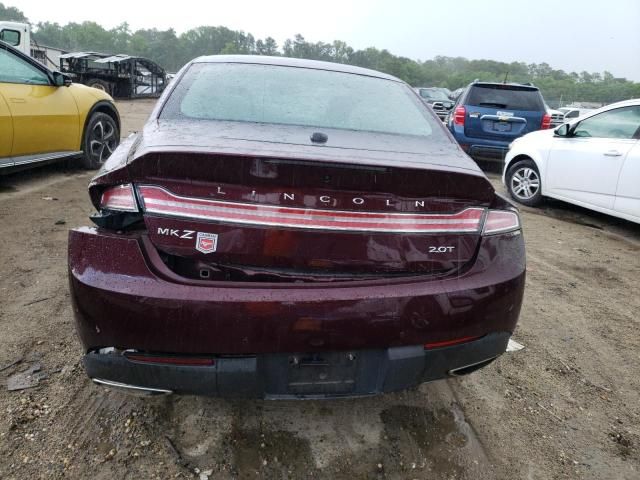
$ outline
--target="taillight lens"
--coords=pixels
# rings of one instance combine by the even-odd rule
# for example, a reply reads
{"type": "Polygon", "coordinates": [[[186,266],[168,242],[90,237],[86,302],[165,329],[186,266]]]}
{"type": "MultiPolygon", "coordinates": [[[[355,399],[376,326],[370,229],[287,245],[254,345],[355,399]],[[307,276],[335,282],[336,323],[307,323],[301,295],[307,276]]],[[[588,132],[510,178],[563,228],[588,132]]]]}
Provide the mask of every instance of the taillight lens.
{"type": "Polygon", "coordinates": [[[458,106],[454,111],[454,115],[453,119],[455,125],[464,125],[465,122],[466,110],[464,106],[458,106]]]}
{"type": "Polygon", "coordinates": [[[138,208],[132,184],[125,184],[109,188],[102,193],[100,204],[100,208],[109,210],[131,212],[138,212],[138,208]]]}
{"type": "Polygon", "coordinates": [[[547,114],[544,114],[542,118],[541,127],[541,129],[549,129],[551,126],[551,119],[552,121],[551,115],[547,114]]]}
{"type": "Polygon", "coordinates": [[[519,216],[515,211],[501,210],[489,210],[485,220],[483,231],[483,235],[490,235],[511,232],[520,229],[520,223],[519,216]]]}

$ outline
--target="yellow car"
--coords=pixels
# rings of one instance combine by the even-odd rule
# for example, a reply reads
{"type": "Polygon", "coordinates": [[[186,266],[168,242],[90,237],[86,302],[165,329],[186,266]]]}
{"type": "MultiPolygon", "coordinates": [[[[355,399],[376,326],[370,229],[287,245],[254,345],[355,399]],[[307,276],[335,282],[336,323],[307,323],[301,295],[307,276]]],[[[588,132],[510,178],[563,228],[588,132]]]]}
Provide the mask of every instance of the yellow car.
{"type": "Polygon", "coordinates": [[[64,158],[79,157],[86,168],[93,169],[99,168],[120,143],[120,122],[119,115],[112,98],[103,91],[78,84],[73,84],[68,76],[50,70],[19,51],[0,41],[0,174],[64,158]]]}

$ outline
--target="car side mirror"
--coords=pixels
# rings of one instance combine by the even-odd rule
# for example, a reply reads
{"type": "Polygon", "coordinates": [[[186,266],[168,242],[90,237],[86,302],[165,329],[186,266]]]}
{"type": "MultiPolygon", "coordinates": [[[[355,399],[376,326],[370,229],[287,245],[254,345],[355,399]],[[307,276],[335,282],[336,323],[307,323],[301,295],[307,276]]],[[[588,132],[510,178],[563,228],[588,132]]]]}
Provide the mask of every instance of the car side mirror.
{"type": "Polygon", "coordinates": [[[54,71],[53,74],[54,85],[57,86],[70,86],[72,83],[72,78],[67,75],[57,71],[54,71]]]}
{"type": "Polygon", "coordinates": [[[571,125],[566,123],[556,128],[554,131],[555,136],[562,137],[567,137],[571,136],[572,130],[571,125]]]}

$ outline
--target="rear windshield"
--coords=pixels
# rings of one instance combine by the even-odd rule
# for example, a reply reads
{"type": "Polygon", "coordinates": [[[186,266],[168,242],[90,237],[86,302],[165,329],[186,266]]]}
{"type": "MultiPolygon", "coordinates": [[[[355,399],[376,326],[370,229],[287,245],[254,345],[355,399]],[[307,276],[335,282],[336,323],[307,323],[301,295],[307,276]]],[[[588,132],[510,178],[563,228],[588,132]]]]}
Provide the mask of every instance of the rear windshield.
{"type": "Polygon", "coordinates": [[[420,96],[424,98],[438,100],[449,100],[448,96],[442,91],[438,90],[420,89],[419,92],[420,96]]]}
{"type": "Polygon", "coordinates": [[[162,120],[180,118],[265,123],[319,127],[420,136],[436,136],[446,138],[428,112],[409,87],[399,82],[349,73],[283,66],[231,63],[196,63],[190,67],[168,100],[160,116],[162,120]]]}
{"type": "Polygon", "coordinates": [[[465,103],[472,106],[527,111],[545,111],[542,97],[537,89],[525,89],[507,85],[472,85],[465,103]]]}

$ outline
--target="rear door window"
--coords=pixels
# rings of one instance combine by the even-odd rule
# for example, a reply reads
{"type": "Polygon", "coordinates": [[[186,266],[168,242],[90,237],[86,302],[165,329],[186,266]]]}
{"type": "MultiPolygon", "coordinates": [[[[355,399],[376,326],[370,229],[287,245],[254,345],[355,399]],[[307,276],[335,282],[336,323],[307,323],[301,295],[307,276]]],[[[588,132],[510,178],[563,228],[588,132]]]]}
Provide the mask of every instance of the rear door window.
{"type": "Polygon", "coordinates": [[[470,90],[469,94],[465,103],[471,106],[526,111],[545,111],[542,98],[537,89],[531,89],[516,87],[508,85],[473,85],[470,90]]]}

